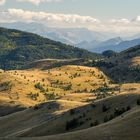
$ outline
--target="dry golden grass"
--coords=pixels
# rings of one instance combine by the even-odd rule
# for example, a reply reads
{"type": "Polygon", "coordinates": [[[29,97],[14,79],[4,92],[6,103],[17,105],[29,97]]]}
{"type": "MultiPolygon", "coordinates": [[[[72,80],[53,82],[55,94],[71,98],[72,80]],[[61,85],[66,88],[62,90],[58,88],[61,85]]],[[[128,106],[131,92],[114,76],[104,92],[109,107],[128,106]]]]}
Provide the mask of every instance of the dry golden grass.
{"type": "MultiPolygon", "coordinates": [[[[70,101],[74,101],[85,102],[94,101],[96,98],[95,94],[93,91],[99,88],[104,86],[104,84],[107,84],[107,86],[113,88],[118,87],[122,89],[120,91],[114,91],[111,94],[113,93],[115,95],[120,93],[118,92],[126,93],[129,91],[133,91],[139,89],[140,88],[140,84],[127,84],[117,85],[109,84],[109,80],[99,69],[95,68],[86,67],[82,66],[77,66],[69,65],[67,66],[63,66],[58,68],[54,68],[49,70],[44,70],[44,71],[37,69],[10,71],[5,72],[1,71],[0,76],[0,84],[4,83],[5,82],[9,82],[12,86],[10,90],[6,90],[2,91],[0,87],[0,93],[1,101],[4,97],[9,103],[5,102],[9,105],[9,107],[12,102],[16,105],[20,105],[24,107],[28,107],[32,106],[48,101],[44,95],[40,90],[35,88],[34,85],[37,83],[41,83],[41,84],[48,94],[54,94],[56,99],[60,99],[70,101]],[[34,99],[30,98],[30,96],[28,96],[31,92],[34,96],[34,94],[38,94],[38,96],[34,99]],[[70,83],[71,85],[71,89],[67,90],[63,89],[69,85],[70,83]]],[[[97,94],[100,93],[99,91],[97,94]]]]}
{"type": "Polygon", "coordinates": [[[136,56],[138,57],[135,57],[131,60],[132,64],[131,62],[132,66],[135,66],[140,65],[140,56],[136,56]]]}
{"type": "Polygon", "coordinates": [[[45,140],[43,139],[56,140],[72,140],[70,139],[79,140],[91,140],[94,138],[95,140],[100,139],[108,140],[112,135],[114,138],[114,140],[120,140],[129,138],[132,140],[132,136],[138,140],[137,136],[139,135],[138,131],[140,127],[139,122],[139,116],[140,111],[137,105],[137,99],[140,99],[140,95],[138,92],[137,94],[133,93],[124,94],[111,97],[97,101],[93,104],[84,104],[79,102],[69,101],[56,101],[46,103],[39,106],[39,109],[35,110],[32,108],[13,114],[0,118],[0,126],[1,124],[0,133],[0,137],[9,137],[9,138],[13,137],[22,136],[22,139],[35,139],[45,140]],[[104,123],[104,119],[106,116],[109,117],[113,114],[115,109],[128,108],[126,107],[130,106],[131,110],[129,110],[120,116],[113,119],[106,123],[104,123]],[[71,120],[74,118],[79,118],[79,122],[83,122],[82,125],[68,131],[66,131],[66,122],[71,120]],[[109,107],[108,111],[102,112],[103,104],[109,107]],[[91,123],[94,123],[95,121],[99,121],[99,125],[91,127],[91,123]],[[76,108],[74,114],[71,114],[68,110],[72,108],[76,108]],[[61,134],[65,132],[67,134],[61,134]],[[14,126],[16,122],[16,127],[14,126]]]}
{"type": "MultiPolygon", "coordinates": [[[[45,91],[44,92],[48,94],[54,94],[56,99],[59,98],[66,99],[69,95],[69,97],[76,93],[88,93],[91,91],[89,90],[94,90],[98,88],[103,86],[104,84],[108,84],[109,80],[103,73],[96,68],[92,68],[81,66],[76,66],[68,65],[70,66],[65,66],[58,68],[54,68],[49,70],[43,71],[35,69],[36,70],[21,70],[11,71],[1,72],[0,75],[0,84],[2,84],[6,82],[10,82],[11,88],[7,90],[2,90],[0,89],[1,96],[9,98],[9,100],[19,102],[27,107],[47,101],[46,97],[45,97],[43,92],[42,92],[38,89],[34,87],[36,83],[40,83],[42,87],[43,87],[45,91]],[[33,99],[28,96],[31,92],[33,95],[38,94],[36,98],[37,99],[33,99]],[[70,85],[70,89],[65,89],[69,87],[70,85]]],[[[92,95],[87,94],[87,100],[89,97],[93,98],[95,98],[90,96],[92,95]]],[[[86,94],[83,94],[83,97],[86,97],[86,94]]],[[[80,99],[80,100],[76,99],[78,101],[83,101],[80,99]]],[[[77,96],[82,96],[80,95],[74,95],[81,98],[77,96]]]]}
{"type": "Polygon", "coordinates": [[[92,139],[97,140],[139,140],[140,138],[140,126],[139,122],[140,110],[139,108],[136,108],[134,109],[123,117],[124,118],[120,117],[109,122],[108,123],[91,128],[78,131],[64,134],[51,136],[45,137],[41,137],[23,138],[23,140],[94,140],[92,139]]]}
{"type": "Polygon", "coordinates": [[[137,100],[140,99],[140,83],[115,84],[111,84],[109,78],[98,69],[82,66],[67,65],[69,66],[64,66],[47,70],[34,69],[0,72],[0,106],[5,107],[6,110],[13,108],[13,112],[9,112],[7,116],[0,117],[0,137],[4,138],[5,137],[16,139],[16,137],[23,137],[22,139],[45,140],[43,139],[52,140],[93,140],[91,139],[99,140],[97,139],[106,140],[111,139],[111,135],[113,140],[133,140],[131,136],[135,136],[135,140],[140,140],[136,137],[139,135],[138,130],[140,129],[140,125],[137,125],[138,121],[138,116],[140,112],[137,104],[137,100]],[[66,123],[76,118],[80,124],[72,129],[66,131],[66,123]],[[116,109],[121,109],[125,108],[125,110],[130,107],[130,110],[127,111],[120,116],[113,116],[116,109]],[[47,99],[44,93],[50,94],[54,94],[55,96],[54,100],[47,99]],[[1,84],[9,82],[12,87],[9,89],[5,89],[1,84]],[[110,94],[104,99],[100,98],[96,99],[98,94],[110,94]],[[38,83],[46,90],[42,92],[40,89],[34,87],[38,83]],[[36,94],[39,93],[35,100],[28,96],[30,94],[28,93],[36,94]],[[19,112],[18,112],[17,108],[18,106],[23,107],[29,108],[19,112]],[[107,87],[113,90],[98,91],[97,89],[102,88],[107,87]],[[103,107],[104,105],[108,108],[107,111],[103,111],[103,107]],[[98,126],[92,126],[96,123],[99,122],[98,126]],[[122,128],[124,134],[123,136],[121,132],[122,128]],[[127,131],[132,131],[128,135],[127,131]],[[71,85],[69,89],[65,88],[71,85]],[[106,117],[108,122],[105,123],[106,117]],[[134,131],[131,126],[135,127],[134,131]],[[71,110],[73,112],[74,109],[74,113],[71,114],[71,110]],[[108,118],[112,118],[113,117],[113,120],[108,118]]]}
{"type": "Polygon", "coordinates": [[[0,137],[6,136],[10,136],[15,135],[31,128],[33,128],[45,122],[47,122],[50,120],[52,120],[58,117],[63,113],[69,110],[69,109],[85,105],[84,103],[77,102],[73,102],[60,100],[58,101],[53,101],[39,105],[39,109],[31,108],[9,115],[8,115],[4,117],[0,118],[0,125],[2,126],[0,129],[0,137]]]}
{"type": "MultiPolygon", "coordinates": [[[[69,132],[69,131],[66,131],[66,122],[67,122],[75,118],[78,118],[78,121],[83,123],[82,124],[82,125],[70,130],[71,131],[75,131],[89,128],[91,123],[95,123],[93,122],[98,121],[100,125],[101,124],[104,123],[104,118],[106,117],[108,118],[113,115],[116,108],[120,109],[125,108],[129,107],[130,105],[131,109],[136,107],[137,105],[136,106],[137,99],[139,99],[140,98],[140,94],[128,94],[126,95],[121,95],[112,97],[98,101],[93,104],[96,106],[92,106],[91,104],[83,106],[80,106],[82,107],[75,109],[77,110],[75,114],[74,115],[70,115],[70,113],[67,113],[63,115],[57,119],[41,124],[40,125],[36,127],[26,131],[18,135],[20,135],[26,137],[32,137],[41,136],[52,135],[69,132]],[[103,112],[102,107],[103,109],[103,104],[110,108],[109,109],[109,110],[105,112],[103,112]]],[[[120,116],[125,116],[125,114],[124,114],[120,116]]]]}

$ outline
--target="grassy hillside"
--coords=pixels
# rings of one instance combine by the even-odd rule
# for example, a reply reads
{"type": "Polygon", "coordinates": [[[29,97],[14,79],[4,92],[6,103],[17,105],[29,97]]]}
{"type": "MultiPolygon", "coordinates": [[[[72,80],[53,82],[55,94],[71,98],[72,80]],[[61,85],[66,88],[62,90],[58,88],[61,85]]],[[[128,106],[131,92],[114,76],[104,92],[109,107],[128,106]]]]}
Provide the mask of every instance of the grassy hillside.
{"type": "MultiPolygon", "coordinates": [[[[82,66],[66,65],[68,66],[64,66],[58,67],[43,71],[39,69],[18,70],[6,71],[1,71],[0,74],[0,99],[3,101],[0,103],[1,107],[9,106],[15,106],[28,107],[32,106],[52,100],[56,100],[61,99],[70,101],[74,101],[87,102],[91,100],[93,100],[97,98],[104,98],[104,97],[113,95],[115,92],[119,92],[117,87],[116,91],[108,93],[103,93],[103,96],[100,92],[100,90],[106,90],[107,86],[115,89],[116,85],[115,85],[111,87],[109,85],[110,80],[99,70],[97,68],[93,68],[82,66]],[[5,105],[3,105],[3,102],[5,102],[5,105]],[[104,89],[101,88],[106,88],[104,89]]],[[[1,109],[0,114],[1,115],[5,115],[8,113],[6,112],[4,113],[1,109]]]]}
{"type": "Polygon", "coordinates": [[[70,133],[63,134],[59,135],[45,137],[23,138],[23,140],[29,139],[34,140],[69,140],[73,139],[74,140],[93,140],[93,139],[97,140],[101,139],[102,140],[111,140],[109,139],[116,140],[139,140],[140,138],[139,130],[140,128],[139,121],[140,109],[138,108],[132,110],[127,114],[123,116],[125,117],[120,117],[109,122],[105,124],[95,127],[83,130],[70,133]]]}
{"type": "Polygon", "coordinates": [[[88,63],[88,59],[87,61],[83,59],[40,59],[42,60],[38,60],[30,63],[23,68],[26,69],[36,69],[45,70],[54,68],[63,66],[68,65],[84,65],[84,63],[88,63]]]}
{"type": "Polygon", "coordinates": [[[32,108],[1,118],[0,119],[0,126],[1,124],[0,132],[0,136],[2,137],[6,136],[10,138],[13,137],[24,137],[30,139],[50,139],[57,140],[62,139],[67,140],[71,140],[71,138],[79,140],[86,138],[88,140],[92,140],[93,138],[98,139],[98,138],[108,140],[112,135],[114,138],[114,140],[118,140],[118,136],[120,140],[129,138],[132,140],[132,136],[137,140],[138,140],[140,124],[139,126],[139,104],[138,100],[140,99],[140,94],[133,92],[130,93],[112,97],[98,101],[88,104],[84,104],[79,102],[69,101],[59,101],[51,102],[44,104],[38,106],[38,108],[32,108]],[[20,117],[24,115],[26,117],[20,117]],[[14,126],[16,121],[16,127],[14,126]],[[61,134],[65,132],[67,134],[61,134]],[[48,135],[49,137],[43,137],[48,135]],[[55,135],[60,134],[62,135],[55,135]],[[127,123],[127,128],[126,126],[127,123]],[[129,134],[128,132],[129,129],[129,134]],[[49,135],[54,135],[50,136],[49,135]]]}
{"type": "Polygon", "coordinates": [[[116,82],[121,83],[127,82],[136,83],[134,82],[139,83],[140,81],[140,45],[133,47],[118,54],[112,57],[108,58],[104,60],[99,61],[94,64],[94,66],[97,66],[101,68],[101,70],[103,70],[106,75],[116,82]]]}
{"type": "Polygon", "coordinates": [[[31,62],[37,60],[49,58],[59,58],[63,59],[76,58],[94,58],[99,57],[99,55],[92,53],[89,52],[85,50],[73,47],[73,46],[66,45],[59,42],[53,41],[34,34],[29,33],[16,30],[1,28],[0,29],[0,68],[5,69],[19,69],[31,62]]]}
{"type": "Polygon", "coordinates": [[[16,139],[35,140],[85,140],[101,139],[102,140],[139,140],[140,138],[139,132],[140,128],[139,122],[140,110],[140,46],[134,47],[120,53],[105,58],[93,59],[98,56],[85,50],[79,49],[57,42],[32,34],[15,30],[11,30],[0,28],[0,67],[7,70],[0,70],[0,139],[16,139]],[[92,65],[97,67],[91,67],[92,65]]]}

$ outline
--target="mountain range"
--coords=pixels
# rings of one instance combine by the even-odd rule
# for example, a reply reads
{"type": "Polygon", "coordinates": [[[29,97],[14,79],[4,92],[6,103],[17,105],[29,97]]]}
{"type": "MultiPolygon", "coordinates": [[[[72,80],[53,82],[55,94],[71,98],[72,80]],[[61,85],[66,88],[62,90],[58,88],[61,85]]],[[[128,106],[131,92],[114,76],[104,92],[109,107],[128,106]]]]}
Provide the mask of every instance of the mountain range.
{"type": "Polygon", "coordinates": [[[135,35],[135,36],[127,38],[121,37],[117,33],[99,32],[90,30],[86,28],[61,28],[49,27],[46,25],[40,23],[34,22],[14,22],[12,23],[0,23],[0,26],[3,27],[12,29],[16,29],[33,33],[37,34],[50,39],[52,40],[59,41],[63,43],[73,45],[80,48],[86,49],[93,52],[100,53],[107,50],[112,50],[118,52],[120,52],[130,47],[132,47],[140,44],[140,35],[138,34],[135,35]]]}
{"type": "Polygon", "coordinates": [[[87,41],[89,42],[93,40],[101,41],[104,40],[108,39],[112,36],[115,36],[115,33],[114,35],[110,33],[102,33],[94,31],[89,30],[86,28],[61,28],[49,27],[46,25],[40,23],[32,22],[27,23],[25,22],[14,22],[12,23],[0,23],[0,26],[3,27],[12,29],[16,29],[24,31],[26,31],[30,32],[35,33],[44,37],[58,41],[68,44],[77,44],[83,41],[87,41]]]}
{"type": "MultiPolygon", "coordinates": [[[[12,140],[47,140],[112,140],[139,140],[140,120],[140,45],[134,46],[124,51],[117,53],[109,50],[103,53],[104,57],[99,54],[90,52],[84,49],[78,48],[55,41],[39,35],[14,29],[0,28],[0,127],[0,139],[12,140]]],[[[137,42],[138,44],[138,40],[126,41],[119,37],[101,42],[99,40],[91,41],[91,44],[102,45],[102,48],[109,46],[120,46],[120,44],[124,45],[123,49],[129,47],[128,44],[132,45],[137,42]]],[[[84,41],[85,45],[88,41],[84,41]]]]}
{"type": "Polygon", "coordinates": [[[98,54],[92,53],[86,50],[78,48],[68,45],[58,42],[45,38],[35,34],[21,31],[11,29],[1,28],[0,29],[0,68],[5,69],[19,69],[26,64],[27,66],[27,64],[36,60],[51,58],[60,59],[80,58],[95,58],[99,56],[98,54]]]}

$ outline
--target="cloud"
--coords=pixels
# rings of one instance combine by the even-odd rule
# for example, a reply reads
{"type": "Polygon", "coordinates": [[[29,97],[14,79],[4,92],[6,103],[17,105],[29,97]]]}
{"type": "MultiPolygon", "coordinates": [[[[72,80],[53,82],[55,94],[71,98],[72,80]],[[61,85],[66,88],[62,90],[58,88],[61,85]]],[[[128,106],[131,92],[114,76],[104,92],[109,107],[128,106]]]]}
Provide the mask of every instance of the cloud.
{"type": "Polygon", "coordinates": [[[5,4],[5,0],[0,0],[0,5],[4,5],[5,4]]]}
{"type": "Polygon", "coordinates": [[[124,18],[120,19],[113,19],[106,21],[100,21],[99,19],[89,16],[83,16],[76,14],[68,14],[50,13],[41,11],[39,12],[31,11],[20,9],[9,9],[5,11],[1,11],[0,16],[0,22],[34,22],[41,23],[48,26],[52,27],[63,28],[87,28],[96,31],[106,32],[110,32],[123,33],[123,32],[128,33],[136,33],[140,32],[140,16],[136,16],[138,17],[132,19],[132,20],[124,18]]]}
{"type": "Polygon", "coordinates": [[[3,11],[1,12],[0,17],[1,21],[0,22],[6,21],[10,22],[17,21],[36,22],[40,22],[46,24],[48,24],[50,26],[57,26],[62,27],[71,26],[75,27],[96,24],[100,23],[101,22],[97,19],[89,16],[82,16],[75,14],[57,14],[44,12],[40,12],[28,11],[20,9],[9,9],[5,11],[3,11]]]}
{"type": "Polygon", "coordinates": [[[110,20],[110,23],[115,24],[129,24],[131,22],[127,19],[123,18],[124,19],[114,19],[110,20]]]}
{"type": "Polygon", "coordinates": [[[132,19],[132,22],[140,22],[140,16],[135,17],[137,18],[132,19]]]}
{"type": "Polygon", "coordinates": [[[46,2],[46,3],[51,2],[59,2],[64,0],[18,0],[16,1],[23,2],[28,2],[33,4],[38,5],[41,3],[46,2]]]}

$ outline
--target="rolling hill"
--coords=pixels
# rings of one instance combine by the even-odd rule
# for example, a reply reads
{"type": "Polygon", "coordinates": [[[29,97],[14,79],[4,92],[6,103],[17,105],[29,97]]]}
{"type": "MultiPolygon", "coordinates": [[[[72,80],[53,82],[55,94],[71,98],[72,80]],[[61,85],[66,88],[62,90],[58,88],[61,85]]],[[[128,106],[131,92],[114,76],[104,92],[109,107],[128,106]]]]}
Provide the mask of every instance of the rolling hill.
{"type": "Polygon", "coordinates": [[[96,63],[94,66],[99,66],[108,76],[109,77],[116,82],[120,83],[124,82],[129,83],[127,82],[135,83],[135,82],[139,83],[140,81],[140,45],[133,47],[119,53],[113,56],[114,57],[107,58],[96,63]]]}
{"type": "Polygon", "coordinates": [[[67,45],[63,44],[59,42],[53,41],[34,34],[29,33],[16,30],[1,28],[0,29],[0,68],[5,69],[21,69],[23,66],[28,64],[36,60],[43,59],[52,58],[59,59],[82,58],[95,58],[100,56],[97,54],[92,53],[82,49],[77,48],[67,45]]]}
{"type": "MultiPolygon", "coordinates": [[[[58,67],[54,67],[54,66],[50,69],[44,70],[47,66],[47,64],[43,71],[42,66],[38,65],[37,66],[32,68],[33,69],[21,70],[1,71],[0,74],[0,110],[0,116],[3,116],[29,107],[32,106],[52,100],[56,100],[61,99],[70,101],[74,101],[87,102],[93,99],[99,98],[102,98],[101,94],[99,97],[98,96],[99,95],[92,94],[93,91],[106,86],[108,85],[110,80],[98,69],[97,68],[93,68],[82,66],[69,65],[58,67]]],[[[64,60],[59,60],[61,64],[64,60]]],[[[105,96],[109,96],[112,94],[108,94],[105,96]]],[[[112,86],[115,88],[116,85],[112,86]]]]}
{"type": "MultiPolygon", "coordinates": [[[[139,140],[140,138],[140,68],[140,45],[128,49],[119,53],[110,52],[110,51],[105,52],[105,57],[80,49],[44,38],[37,35],[25,32],[0,28],[0,67],[5,70],[0,69],[0,139],[15,140],[23,139],[28,140],[87,140],[139,140]]],[[[120,41],[120,37],[114,41],[120,41]]],[[[105,42],[109,44],[111,42],[105,42]]]]}
{"type": "Polygon", "coordinates": [[[139,120],[139,113],[140,113],[138,101],[140,96],[137,90],[137,93],[133,92],[112,97],[98,101],[88,104],[83,104],[78,102],[68,101],[60,101],[50,102],[43,104],[39,105],[38,108],[30,108],[26,110],[0,118],[0,126],[1,124],[0,132],[0,136],[3,137],[18,139],[23,138],[21,139],[42,140],[46,139],[51,140],[71,140],[71,138],[75,140],[85,140],[85,137],[87,140],[98,139],[102,139],[107,140],[113,137],[113,140],[120,140],[127,139],[131,140],[136,139],[134,140],[139,140],[140,135],[139,134],[139,127],[140,129],[139,120]],[[24,115],[26,117],[20,117],[24,115]],[[16,122],[16,127],[14,126],[16,122]]]}

